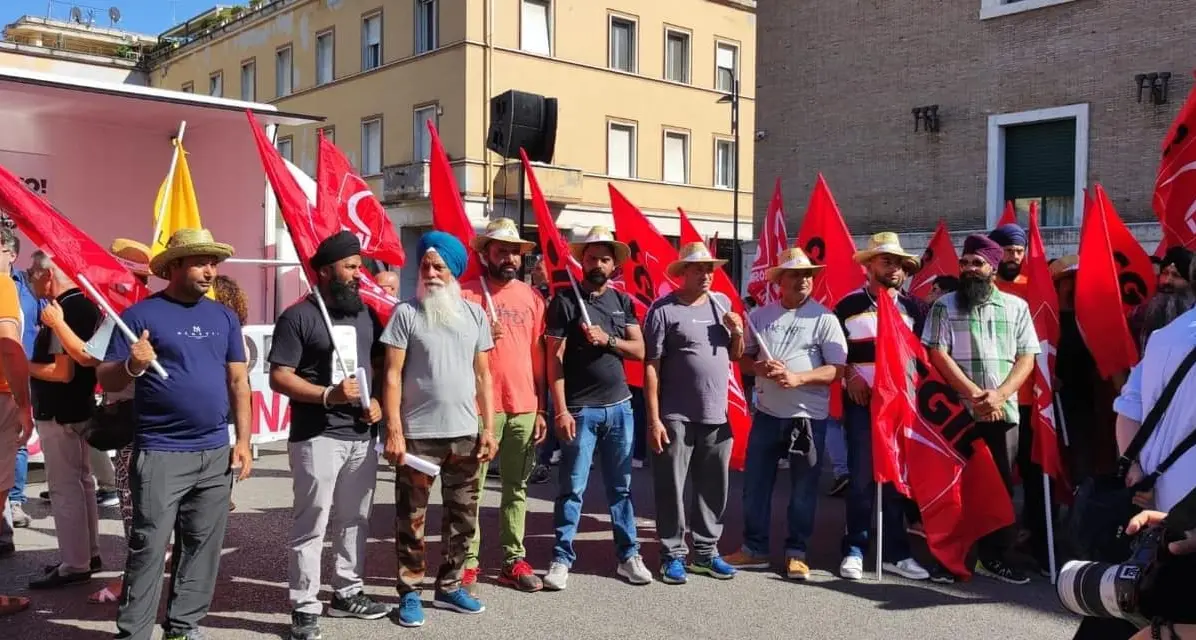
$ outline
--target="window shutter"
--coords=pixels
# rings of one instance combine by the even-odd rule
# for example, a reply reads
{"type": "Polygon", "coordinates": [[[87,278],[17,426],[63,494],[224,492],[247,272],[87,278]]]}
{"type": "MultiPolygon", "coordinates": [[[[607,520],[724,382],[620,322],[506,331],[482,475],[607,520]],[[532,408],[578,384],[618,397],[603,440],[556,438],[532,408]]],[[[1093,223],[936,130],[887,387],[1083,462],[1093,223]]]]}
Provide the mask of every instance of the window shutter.
{"type": "Polygon", "coordinates": [[[1075,158],[1076,124],[1074,119],[1061,120],[1005,127],[1005,165],[1004,200],[1013,200],[1024,198],[1064,196],[1072,196],[1075,191],[1075,158]]]}

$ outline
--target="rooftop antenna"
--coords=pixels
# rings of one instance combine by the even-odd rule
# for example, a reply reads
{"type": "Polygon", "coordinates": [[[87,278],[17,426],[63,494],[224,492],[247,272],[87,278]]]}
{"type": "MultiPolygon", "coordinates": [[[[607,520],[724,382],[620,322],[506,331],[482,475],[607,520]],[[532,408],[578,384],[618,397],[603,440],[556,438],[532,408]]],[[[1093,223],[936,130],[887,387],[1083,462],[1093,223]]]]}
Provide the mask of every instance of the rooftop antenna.
{"type": "Polygon", "coordinates": [[[111,26],[114,27],[120,22],[122,16],[120,11],[118,7],[113,6],[108,9],[108,17],[110,18],[111,26]]]}
{"type": "Polygon", "coordinates": [[[77,23],[82,23],[82,13],[81,9],[77,6],[72,6],[69,13],[70,21],[77,23]]]}

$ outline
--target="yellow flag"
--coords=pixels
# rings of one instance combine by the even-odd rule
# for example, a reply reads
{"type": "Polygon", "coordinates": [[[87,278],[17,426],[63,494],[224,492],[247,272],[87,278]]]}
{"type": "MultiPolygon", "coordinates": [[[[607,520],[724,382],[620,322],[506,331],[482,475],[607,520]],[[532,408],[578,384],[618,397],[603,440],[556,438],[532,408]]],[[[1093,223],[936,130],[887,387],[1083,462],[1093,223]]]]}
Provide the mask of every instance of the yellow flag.
{"type": "MultiPolygon", "coordinates": [[[[173,174],[165,179],[160,187],[155,201],[153,215],[154,228],[159,230],[158,235],[152,240],[151,255],[155,256],[165,250],[167,242],[176,231],[189,228],[197,229],[202,228],[197,200],[187,160],[187,155],[180,141],[174,141],[178,151],[178,157],[173,174]],[[160,225],[158,215],[163,216],[160,225]]],[[[208,297],[214,298],[214,290],[208,290],[208,297]]]]}

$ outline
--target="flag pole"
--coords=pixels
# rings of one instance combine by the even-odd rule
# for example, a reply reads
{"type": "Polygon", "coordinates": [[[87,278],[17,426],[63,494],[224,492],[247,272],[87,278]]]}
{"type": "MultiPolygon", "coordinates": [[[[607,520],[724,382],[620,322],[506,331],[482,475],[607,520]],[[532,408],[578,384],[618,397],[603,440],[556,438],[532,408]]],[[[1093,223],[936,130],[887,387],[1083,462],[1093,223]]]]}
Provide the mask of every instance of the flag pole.
{"type": "Polygon", "coordinates": [[[1054,414],[1058,420],[1063,441],[1064,447],[1070,447],[1068,428],[1066,423],[1066,419],[1064,414],[1061,394],[1057,391],[1054,395],[1054,405],[1057,409],[1054,414]]]}
{"type": "Polygon", "coordinates": [[[579,286],[571,271],[566,267],[566,272],[569,278],[572,287],[577,297],[579,306],[584,325],[592,325],[590,317],[579,286]]]}
{"type": "Polygon", "coordinates": [[[162,200],[156,213],[154,230],[150,245],[152,250],[153,245],[158,242],[164,220],[164,215],[170,199],[175,171],[181,151],[181,144],[186,130],[186,120],[180,122],[177,136],[171,141],[174,148],[165,183],[165,187],[162,200]]]}
{"type": "MultiPolygon", "coordinates": [[[[115,323],[131,345],[139,340],[139,336],[134,333],[117,313],[108,301],[83,274],[78,274],[75,279],[87,292],[91,297],[115,323]]],[[[150,363],[150,368],[163,379],[168,379],[168,374],[156,359],[150,363]]]]}
{"type": "MultiPolygon", "coordinates": [[[[762,353],[767,361],[774,360],[764,340],[754,325],[749,318],[745,317],[745,322],[749,330],[752,334],[760,348],[762,353]]],[[[709,294],[714,305],[720,314],[726,315],[727,311],[718,300],[716,296],[709,294]]]]}
{"type": "Polygon", "coordinates": [[[1050,476],[1044,472],[1043,477],[1044,505],[1046,521],[1048,553],[1049,572],[1052,585],[1056,584],[1057,577],[1056,572],[1055,542],[1054,535],[1054,529],[1052,509],[1052,501],[1050,483],[1050,476]]]}
{"type": "Polygon", "coordinates": [[[876,506],[877,528],[876,555],[876,574],[878,583],[882,581],[882,576],[883,522],[882,483],[876,482],[876,506]]]}
{"type": "MultiPolygon", "coordinates": [[[[492,323],[497,324],[498,321],[494,304],[488,285],[486,281],[487,278],[484,272],[479,275],[479,281],[483,292],[484,300],[489,311],[492,323]]],[[[486,261],[479,252],[478,256],[480,264],[487,265],[486,261]]]]}

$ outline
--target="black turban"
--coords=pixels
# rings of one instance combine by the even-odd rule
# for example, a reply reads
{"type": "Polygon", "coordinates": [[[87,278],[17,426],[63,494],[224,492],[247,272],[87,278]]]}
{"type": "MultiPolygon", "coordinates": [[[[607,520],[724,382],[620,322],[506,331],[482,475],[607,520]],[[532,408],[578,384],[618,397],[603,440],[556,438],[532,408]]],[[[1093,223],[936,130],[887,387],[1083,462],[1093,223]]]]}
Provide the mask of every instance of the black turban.
{"type": "Polygon", "coordinates": [[[310,261],[311,267],[316,270],[335,263],[340,260],[360,254],[362,245],[355,235],[347,231],[342,230],[324,240],[320,243],[310,261]]]}

